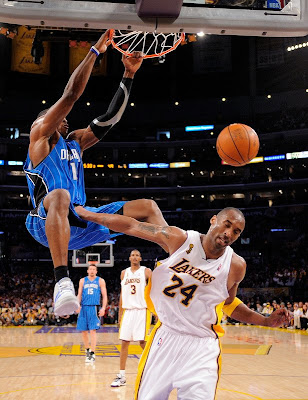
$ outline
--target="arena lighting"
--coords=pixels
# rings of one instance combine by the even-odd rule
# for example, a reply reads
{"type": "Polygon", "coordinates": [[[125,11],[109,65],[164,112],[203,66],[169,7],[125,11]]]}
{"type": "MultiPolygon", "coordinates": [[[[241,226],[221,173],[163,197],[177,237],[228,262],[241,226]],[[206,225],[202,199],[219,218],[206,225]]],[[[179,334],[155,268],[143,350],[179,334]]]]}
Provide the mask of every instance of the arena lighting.
{"type": "Polygon", "coordinates": [[[198,126],[186,126],[185,129],[186,132],[194,132],[201,131],[212,130],[214,129],[214,125],[200,125],[198,126]]]}
{"type": "Polygon", "coordinates": [[[283,232],[292,231],[292,229],[284,228],[274,228],[270,230],[272,231],[270,232],[283,232]]]}
{"type": "Polygon", "coordinates": [[[4,165],[4,160],[0,160],[0,165],[4,165]]]}
{"type": "Polygon", "coordinates": [[[289,52],[300,49],[307,47],[308,47],[308,42],[304,42],[302,43],[301,43],[287,47],[287,51],[289,52]]]}
{"type": "MultiPolygon", "coordinates": [[[[259,163],[264,161],[264,158],[262,157],[255,157],[255,158],[251,160],[248,164],[255,163],[259,163]]],[[[229,164],[222,160],[221,163],[223,165],[229,165],[229,164]]]]}
{"type": "Polygon", "coordinates": [[[23,165],[23,161],[8,161],[8,165],[11,166],[23,165]]]}
{"type": "Polygon", "coordinates": [[[129,163],[128,166],[128,168],[133,169],[139,168],[140,169],[144,169],[148,168],[148,164],[146,163],[129,163]]]}
{"type": "Polygon", "coordinates": [[[190,162],[172,162],[174,163],[170,163],[170,168],[179,168],[190,167],[190,162]]]}
{"type": "Polygon", "coordinates": [[[169,168],[169,163],[151,163],[150,165],[149,163],[149,168],[169,168]]]}
{"type": "Polygon", "coordinates": [[[288,153],[287,152],[286,157],[289,161],[289,159],[295,159],[308,158],[308,151],[304,151],[300,152],[296,152],[288,153]]]}
{"type": "Polygon", "coordinates": [[[286,155],[276,155],[272,156],[266,156],[264,157],[264,161],[271,161],[282,160],[286,158],[286,155]]]}
{"type": "Polygon", "coordinates": [[[197,36],[200,37],[204,37],[205,35],[206,34],[202,31],[201,31],[197,33],[197,36]]]}

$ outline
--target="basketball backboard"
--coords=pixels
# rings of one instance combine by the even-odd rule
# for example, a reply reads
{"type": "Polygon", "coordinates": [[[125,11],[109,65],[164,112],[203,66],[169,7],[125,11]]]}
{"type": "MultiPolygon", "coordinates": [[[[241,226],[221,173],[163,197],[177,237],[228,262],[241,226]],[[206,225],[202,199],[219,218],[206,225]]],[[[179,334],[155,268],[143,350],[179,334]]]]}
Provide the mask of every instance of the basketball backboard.
{"type": "Polygon", "coordinates": [[[91,262],[95,263],[97,267],[113,267],[114,265],[113,247],[113,243],[109,242],[103,243],[98,243],[88,247],[77,250],[73,250],[72,265],[74,267],[87,267],[91,262]]]}
{"type": "MultiPolygon", "coordinates": [[[[257,9],[253,7],[247,8],[226,6],[230,0],[184,0],[179,17],[173,21],[166,18],[154,18],[140,19],[136,12],[136,5],[134,0],[103,1],[53,0],[0,0],[0,21],[4,23],[34,26],[43,29],[74,29],[99,30],[112,28],[120,30],[197,33],[201,31],[207,34],[255,36],[266,36],[287,37],[306,36],[308,32],[308,7],[307,0],[292,0],[288,2],[284,0],[272,0],[278,4],[288,4],[281,9],[269,9],[269,0],[255,0],[255,4],[262,5],[257,9]]],[[[253,1],[247,0],[247,5],[251,5],[253,1]]]]}

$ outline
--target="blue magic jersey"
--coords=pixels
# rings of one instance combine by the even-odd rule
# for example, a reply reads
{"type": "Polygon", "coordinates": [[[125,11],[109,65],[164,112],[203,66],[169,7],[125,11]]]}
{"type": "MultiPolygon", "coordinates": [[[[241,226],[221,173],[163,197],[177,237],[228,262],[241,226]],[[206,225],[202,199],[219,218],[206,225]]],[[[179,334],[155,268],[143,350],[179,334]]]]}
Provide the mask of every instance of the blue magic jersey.
{"type": "Polygon", "coordinates": [[[99,283],[99,277],[96,277],[92,282],[88,277],[84,277],[84,282],[82,294],[81,305],[100,305],[100,297],[101,293],[99,283]]]}
{"type": "Polygon", "coordinates": [[[80,146],[75,140],[64,139],[61,135],[58,142],[48,156],[34,168],[33,167],[28,153],[24,166],[33,207],[36,208],[41,200],[50,192],[55,189],[66,189],[70,194],[72,204],[80,205],[84,205],[86,201],[84,178],[84,173],[80,146]]]}

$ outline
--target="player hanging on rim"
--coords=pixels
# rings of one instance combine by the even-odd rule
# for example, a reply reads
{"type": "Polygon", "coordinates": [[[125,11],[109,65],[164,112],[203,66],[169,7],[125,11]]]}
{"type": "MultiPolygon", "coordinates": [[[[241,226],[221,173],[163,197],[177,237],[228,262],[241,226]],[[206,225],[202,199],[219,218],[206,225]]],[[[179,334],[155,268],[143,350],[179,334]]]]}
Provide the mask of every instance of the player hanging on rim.
{"type": "Polygon", "coordinates": [[[105,280],[97,276],[97,265],[90,263],[87,270],[88,276],[81,279],[80,278],[77,298],[80,304],[80,307],[77,311],[78,315],[77,326],[77,330],[82,331],[82,337],[86,352],[86,362],[95,361],[96,337],[96,332],[101,326],[99,317],[103,317],[104,316],[107,304],[107,293],[105,280]],[[97,314],[97,308],[100,304],[100,298],[102,295],[102,307],[97,314]],[[88,330],[90,334],[90,342],[89,344],[88,330]]]}
{"type": "Polygon", "coordinates": [[[119,308],[119,316],[120,326],[119,337],[121,341],[120,362],[120,372],[111,384],[112,387],[118,387],[126,384],[125,369],[130,341],[139,341],[142,348],[144,350],[146,336],[150,326],[150,313],[147,309],[147,306],[144,294],[145,288],[147,283],[151,277],[152,272],[150,269],[140,265],[142,259],[140,251],[135,249],[131,251],[129,259],[130,263],[130,267],[121,272],[121,292],[119,308]]]}
{"type": "MultiPolygon", "coordinates": [[[[84,186],[84,175],[82,157],[83,151],[100,141],[106,134],[120,119],[126,107],[134,76],[142,63],[142,53],[135,52],[132,57],[122,57],[125,69],[122,81],[105,114],[93,120],[87,128],[78,130],[68,133],[68,124],[66,117],[71,110],[74,104],[82,94],[90,76],[93,66],[98,55],[105,52],[109,43],[109,31],[107,31],[92,48],[71,76],[61,98],[50,108],[40,113],[32,125],[30,133],[30,143],[27,157],[24,166],[32,202],[34,209],[27,215],[26,226],[31,235],[39,242],[50,249],[54,267],[56,283],[54,293],[54,311],[56,315],[69,315],[75,312],[79,307],[72,282],[68,276],[68,249],[79,249],[109,239],[113,235],[108,229],[95,223],[88,223],[80,218],[75,211],[75,206],[85,206],[86,198],[84,186]]],[[[92,212],[122,213],[140,220],[162,224],[163,216],[153,200],[137,200],[129,202],[116,202],[98,208],[88,207],[92,212]]]]}
{"type": "Polygon", "coordinates": [[[150,289],[150,298],[147,298],[148,307],[154,311],[153,304],[159,320],[152,332],[141,358],[139,365],[136,385],[135,400],[166,400],[173,388],[177,388],[178,400],[214,400],[220,371],[220,349],[219,338],[224,332],[220,324],[223,310],[235,320],[252,324],[275,327],[283,325],[289,318],[286,309],[278,309],[267,318],[251,310],[235,297],[239,283],[243,280],[246,269],[246,261],[234,252],[230,246],[238,239],[245,227],[245,218],[241,211],[235,208],[225,208],[210,219],[210,227],[206,234],[193,231],[186,231],[174,226],[161,226],[140,222],[134,219],[118,215],[98,214],[79,208],[80,215],[85,219],[101,223],[113,230],[155,242],[167,250],[170,256],[159,262],[152,274],[150,289]]]}

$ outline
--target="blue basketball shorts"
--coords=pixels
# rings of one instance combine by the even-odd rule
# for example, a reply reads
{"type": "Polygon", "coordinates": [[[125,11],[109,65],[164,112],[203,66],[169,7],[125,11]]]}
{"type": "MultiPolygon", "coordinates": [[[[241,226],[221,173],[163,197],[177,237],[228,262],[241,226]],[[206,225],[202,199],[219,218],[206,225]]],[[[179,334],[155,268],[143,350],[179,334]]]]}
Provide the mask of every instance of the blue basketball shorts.
{"type": "MultiPolygon", "coordinates": [[[[69,219],[71,224],[70,229],[70,233],[69,250],[76,250],[90,246],[96,243],[105,241],[122,234],[120,233],[111,233],[108,228],[93,222],[88,222],[81,219],[75,211],[73,204],[71,204],[69,211],[69,219]],[[74,226],[74,224],[78,225],[80,226],[74,226]]],[[[47,215],[42,200],[37,208],[29,213],[26,220],[26,227],[35,240],[49,248],[45,228],[46,219],[47,215]]],[[[95,213],[99,213],[116,214],[124,205],[126,201],[118,201],[97,208],[95,207],[89,207],[85,206],[84,208],[95,213]]]]}
{"type": "Polygon", "coordinates": [[[81,309],[79,315],[78,314],[77,326],[77,330],[84,331],[92,330],[96,330],[100,328],[101,324],[99,319],[97,315],[97,306],[89,305],[81,305],[81,309]]]}

